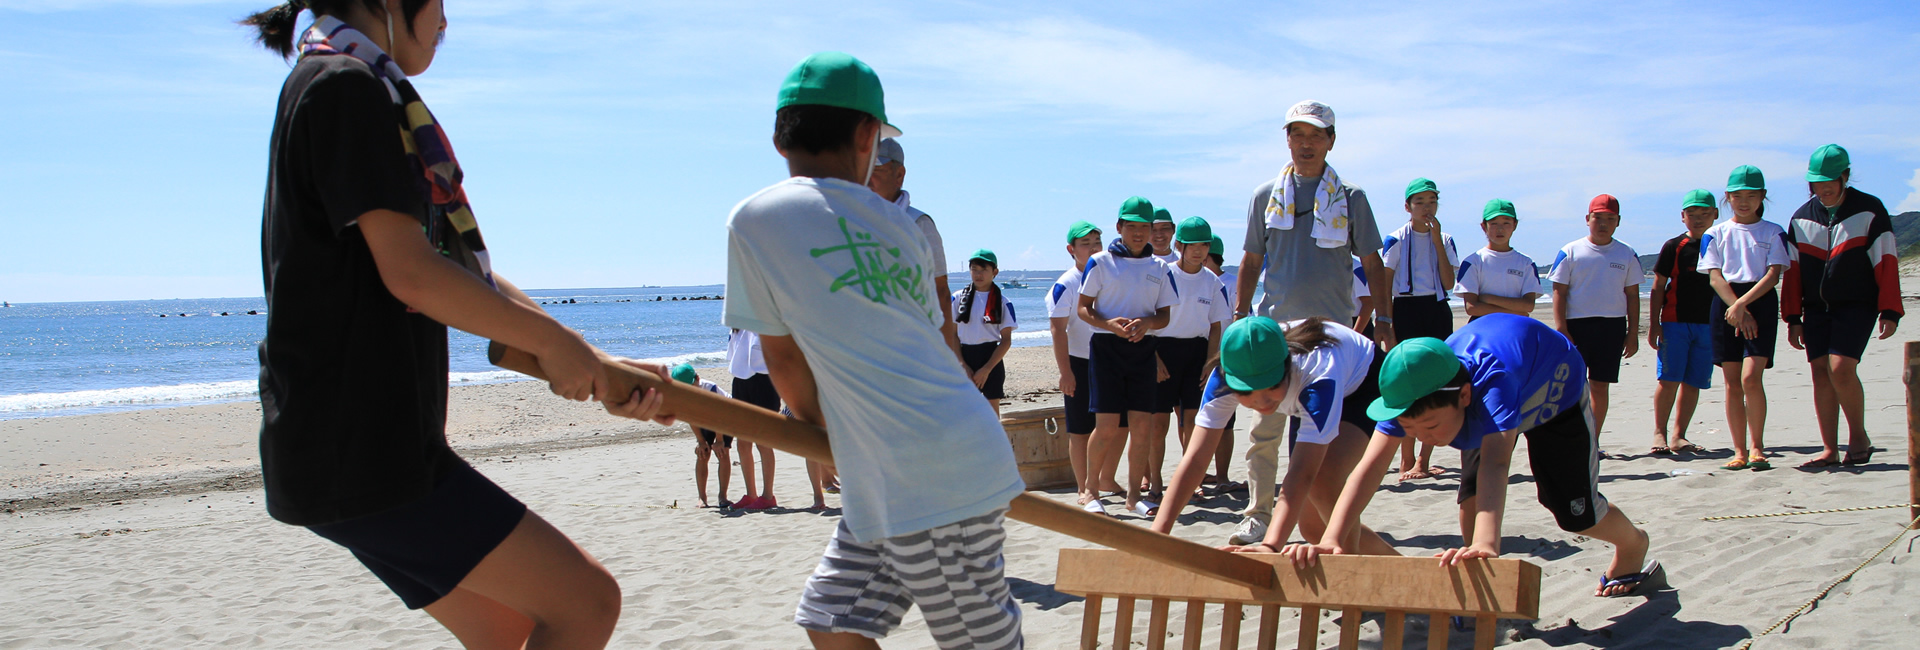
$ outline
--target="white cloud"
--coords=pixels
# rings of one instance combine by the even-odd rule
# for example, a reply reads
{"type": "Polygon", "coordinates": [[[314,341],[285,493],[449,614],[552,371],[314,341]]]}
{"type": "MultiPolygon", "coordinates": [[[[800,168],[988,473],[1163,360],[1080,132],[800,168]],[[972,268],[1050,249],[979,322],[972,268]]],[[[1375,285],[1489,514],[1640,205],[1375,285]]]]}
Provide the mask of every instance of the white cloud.
{"type": "Polygon", "coordinates": [[[1910,211],[1920,211],[1920,169],[1917,169],[1912,178],[1908,182],[1909,187],[1913,188],[1913,192],[1907,195],[1898,205],[1893,211],[1897,213],[1902,213],[1910,211]]]}

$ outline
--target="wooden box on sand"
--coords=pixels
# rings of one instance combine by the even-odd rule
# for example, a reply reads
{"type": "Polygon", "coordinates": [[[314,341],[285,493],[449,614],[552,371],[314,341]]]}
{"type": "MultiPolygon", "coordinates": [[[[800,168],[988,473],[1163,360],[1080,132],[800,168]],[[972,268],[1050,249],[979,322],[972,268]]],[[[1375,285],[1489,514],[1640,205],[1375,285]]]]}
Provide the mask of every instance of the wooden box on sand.
{"type": "Polygon", "coordinates": [[[1064,429],[1064,406],[1004,412],[1001,422],[1009,438],[1021,476],[1029,490],[1041,490],[1076,486],[1068,453],[1069,436],[1064,429]]]}

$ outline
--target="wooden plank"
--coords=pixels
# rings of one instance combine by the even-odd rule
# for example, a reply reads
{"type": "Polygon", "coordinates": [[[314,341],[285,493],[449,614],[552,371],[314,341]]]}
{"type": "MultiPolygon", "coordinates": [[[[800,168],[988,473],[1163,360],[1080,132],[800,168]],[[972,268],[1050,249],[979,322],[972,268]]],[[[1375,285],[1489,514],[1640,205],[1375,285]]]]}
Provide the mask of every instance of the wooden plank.
{"type": "Polygon", "coordinates": [[[1498,621],[1496,617],[1488,615],[1482,615],[1476,618],[1475,641],[1474,645],[1477,650],[1492,650],[1497,643],[1498,621]]]}
{"type": "Polygon", "coordinates": [[[1297,648],[1309,650],[1315,650],[1318,646],[1318,634],[1320,623],[1320,608],[1312,606],[1302,607],[1300,613],[1300,625],[1298,633],[1297,648]]]}
{"type": "Polygon", "coordinates": [[[1444,614],[1430,613],[1428,629],[1428,650],[1448,650],[1451,624],[1450,618],[1444,614]]]}
{"type": "Polygon", "coordinates": [[[1102,549],[1061,549],[1055,588],[1067,594],[1119,594],[1148,598],[1194,599],[1333,608],[1356,607],[1374,612],[1391,609],[1537,619],[1540,567],[1520,559],[1478,559],[1447,568],[1427,557],[1354,556],[1322,556],[1316,567],[1295,570],[1285,556],[1274,554],[1234,554],[1271,565],[1276,580],[1274,589],[1264,590],[1241,586],[1117,551],[1102,549]]]}
{"type": "Polygon", "coordinates": [[[1080,650],[1096,650],[1101,631],[1100,624],[1103,597],[1096,594],[1085,597],[1083,622],[1080,639],[1080,650]]]}
{"type": "Polygon", "coordinates": [[[1343,650],[1357,650],[1361,623],[1363,618],[1361,609],[1349,607],[1342,610],[1339,647],[1343,650]]]}
{"type": "Polygon", "coordinates": [[[1205,627],[1205,601],[1197,600],[1188,600],[1187,605],[1182,646],[1183,650],[1201,650],[1201,640],[1205,627]]]}
{"type": "Polygon", "coordinates": [[[1113,648],[1130,648],[1135,599],[1122,596],[1118,600],[1118,608],[1115,619],[1113,648]]]}
{"type": "Polygon", "coordinates": [[[1170,605],[1170,601],[1164,598],[1152,600],[1150,606],[1150,615],[1146,643],[1147,650],[1164,650],[1170,605]]]}
{"type": "Polygon", "coordinates": [[[1224,607],[1222,617],[1220,650],[1238,650],[1239,644],[1241,619],[1243,615],[1242,606],[1239,602],[1227,602],[1224,607]]]}
{"type": "Polygon", "coordinates": [[[1405,621],[1406,612],[1398,610],[1390,610],[1385,613],[1385,619],[1383,623],[1383,635],[1382,646],[1383,650],[1402,650],[1404,643],[1405,621]]]}
{"type": "Polygon", "coordinates": [[[1256,647],[1260,650],[1276,650],[1280,606],[1270,604],[1262,606],[1256,647]]]}
{"type": "MultiPolygon", "coordinates": [[[[1272,567],[1245,557],[1096,514],[1025,492],[1012,499],[1007,517],[1098,544],[1251,588],[1272,588],[1274,579],[1272,567]]],[[[663,398],[663,413],[695,425],[768,446],[826,464],[834,464],[827,433],[821,428],[768,410],[619,364],[609,359],[602,362],[614,394],[626,396],[641,388],[659,391],[663,398]]],[[[536,356],[494,341],[488,347],[488,360],[495,365],[541,379],[545,376],[536,356]]]]}

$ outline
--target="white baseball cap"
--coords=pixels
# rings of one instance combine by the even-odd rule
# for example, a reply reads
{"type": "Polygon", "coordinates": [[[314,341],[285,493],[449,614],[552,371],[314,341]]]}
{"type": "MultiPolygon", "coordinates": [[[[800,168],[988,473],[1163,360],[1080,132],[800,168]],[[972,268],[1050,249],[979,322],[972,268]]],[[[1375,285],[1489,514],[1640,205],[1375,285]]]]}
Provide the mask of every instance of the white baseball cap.
{"type": "Polygon", "coordinates": [[[1313,100],[1307,100],[1295,104],[1288,110],[1286,124],[1298,122],[1306,123],[1321,128],[1333,128],[1335,121],[1334,111],[1328,106],[1323,103],[1313,100]]]}

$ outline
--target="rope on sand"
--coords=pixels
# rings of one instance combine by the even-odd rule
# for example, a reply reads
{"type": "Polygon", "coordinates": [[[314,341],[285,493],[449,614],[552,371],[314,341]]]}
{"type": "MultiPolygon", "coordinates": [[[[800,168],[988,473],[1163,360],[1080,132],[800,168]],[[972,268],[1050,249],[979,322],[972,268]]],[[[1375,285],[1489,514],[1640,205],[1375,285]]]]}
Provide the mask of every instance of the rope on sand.
{"type": "Polygon", "coordinates": [[[1901,527],[1901,531],[1867,559],[1837,579],[1828,584],[1814,596],[1787,615],[1775,622],[1759,634],[1749,638],[1740,646],[1739,650],[1748,650],[1758,638],[1772,633],[1801,615],[1811,610],[1816,603],[1824,598],[1840,584],[1849,580],[1860,571],[1873,562],[1896,543],[1905,537],[1914,525],[1920,524],[1920,517],[1916,517],[1907,524],[1901,527]]]}
{"type": "Polygon", "coordinates": [[[1864,511],[1886,509],[1920,507],[1920,505],[1912,504],[1893,504],[1887,505],[1834,509],[1796,511],[1776,513],[1703,517],[1701,521],[1716,521],[1776,517],[1802,515],[1864,511]]]}

